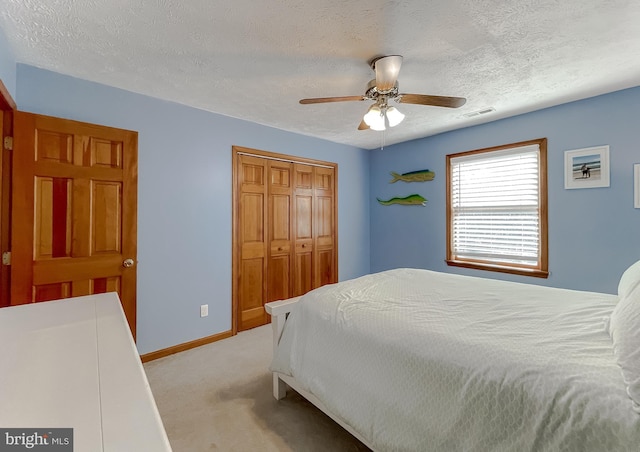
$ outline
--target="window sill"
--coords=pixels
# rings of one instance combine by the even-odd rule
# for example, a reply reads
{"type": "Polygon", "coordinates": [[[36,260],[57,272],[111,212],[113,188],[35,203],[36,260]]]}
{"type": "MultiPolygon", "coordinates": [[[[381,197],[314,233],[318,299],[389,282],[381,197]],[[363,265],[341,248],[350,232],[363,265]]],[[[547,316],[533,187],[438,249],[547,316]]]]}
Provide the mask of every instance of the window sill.
{"type": "Polygon", "coordinates": [[[495,264],[490,264],[475,262],[452,260],[445,260],[448,266],[453,266],[497,272],[520,275],[541,278],[548,278],[549,272],[545,270],[531,269],[495,264]]]}

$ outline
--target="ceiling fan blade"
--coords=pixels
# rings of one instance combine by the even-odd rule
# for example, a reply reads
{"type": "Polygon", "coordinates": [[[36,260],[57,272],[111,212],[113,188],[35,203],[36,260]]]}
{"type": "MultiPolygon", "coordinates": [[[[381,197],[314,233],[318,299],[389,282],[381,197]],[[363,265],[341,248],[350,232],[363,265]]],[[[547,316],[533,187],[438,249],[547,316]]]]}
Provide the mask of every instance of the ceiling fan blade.
{"type": "Polygon", "coordinates": [[[301,104],[330,103],[331,102],[354,101],[362,101],[366,99],[362,96],[345,96],[341,97],[336,97],[314,98],[302,99],[298,102],[301,104]]]}
{"type": "Polygon", "coordinates": [[[370,128],[363,119],[359,125],[358,128],[358,130],[366,130],[370,128]]]}
{"type": "Polygon", "coordinates": [[[460,107],[466,103],[466,98],[455,97],[439,96],[415,94],[403,94],[398,95],[400,96],[399,102],[404,103],[424,105],[454,108],[460,107]]]}
{"type": "Polygon", "coordinates": [[[387,91],[393,89],[397,80],[402,63],[403,57],[399,55],[392,55],[390,56],[385,56],[373,61],[372,63],[376,76],[376,89],[380,92],[387,91]]]}

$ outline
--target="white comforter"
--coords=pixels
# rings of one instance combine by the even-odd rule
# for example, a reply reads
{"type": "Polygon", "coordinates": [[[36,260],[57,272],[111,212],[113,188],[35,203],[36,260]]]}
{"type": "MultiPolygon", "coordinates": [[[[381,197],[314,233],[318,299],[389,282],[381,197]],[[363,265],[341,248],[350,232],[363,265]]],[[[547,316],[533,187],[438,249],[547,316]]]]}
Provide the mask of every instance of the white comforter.
{"type": "Polygon", "coordinates": [[[304,296],[288,317],[271,369],[291,376],[380,451],[640,451],[640,416],[633,411],[603,322],[618,301],[616,296],[438,273],[425,270],[398,269],[318,288],[304,296]]]}

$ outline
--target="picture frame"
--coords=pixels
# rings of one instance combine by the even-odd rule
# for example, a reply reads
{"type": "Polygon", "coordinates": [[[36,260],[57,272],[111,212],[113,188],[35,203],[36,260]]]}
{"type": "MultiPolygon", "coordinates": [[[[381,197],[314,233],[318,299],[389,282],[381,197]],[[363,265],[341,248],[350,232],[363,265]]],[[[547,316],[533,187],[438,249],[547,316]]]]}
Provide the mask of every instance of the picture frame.
{"type": "Polygon", "coordinates": [[[609,145],[565,151],[565,189],[610,187],[609,145]]]}
{"type": "Polygon", "coordinates": [[[640,164],[634,164],[634,208],[639,209],[640,209],[640,164]]]}

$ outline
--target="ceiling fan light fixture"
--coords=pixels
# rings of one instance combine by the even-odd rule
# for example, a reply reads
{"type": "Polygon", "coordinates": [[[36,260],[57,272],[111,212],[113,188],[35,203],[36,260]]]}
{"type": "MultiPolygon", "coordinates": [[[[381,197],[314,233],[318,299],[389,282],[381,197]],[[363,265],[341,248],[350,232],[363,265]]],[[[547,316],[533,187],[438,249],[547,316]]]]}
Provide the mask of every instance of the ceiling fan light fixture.
{"type": "Polygon", "coordinates": [[[369,109],[363,118],[364,121],[372,130],[381,131],[386,129],[385,124],[385,118],[379,106],[374,104],[369,109]]]}
{"type": "Polygon", "coordinates": [[[384,131],[386,128],[384,121],[384,117],[381,116],[379,120],[373,124],[369,126],[371,130],[378,131],[384,131]]]}
{"type": "Polygon", "coordinates": [[[405,117],[406,116],[399,111],[399,110],[394,107],[389,107],[386,111],[386,116],[390,127],[394,127],[402,122],[405,117]]]}
{"type": "Polygon", "coordinates": [[[389,101],[394,101],[399,103],[440,107],[457,108],[465,104],[466,98],[419,94],[403,93],[399,92],[398,75],[404,58],[400,55],[389,55],[376,58],[370,61],[370,67],[375,73],[375,78],[368,82],[364,96],[348,96],[313,98],[300,99],[299,104],[317,104],[333,102],[356,101],[372,101],[374,105],[371,105],[358,126],[357,130],[369,130],[384,131],[388,127],[394,127],[401,123],[406,116],[395,108],[389,106],[389,101]]]}

